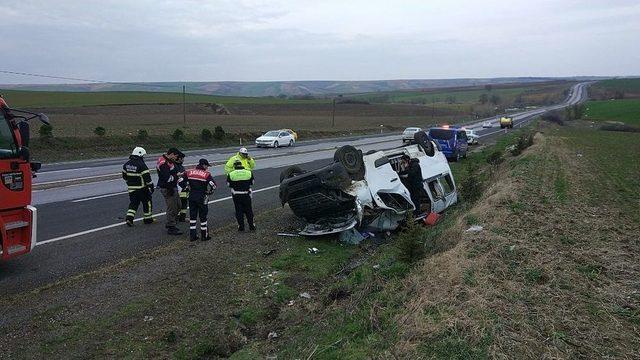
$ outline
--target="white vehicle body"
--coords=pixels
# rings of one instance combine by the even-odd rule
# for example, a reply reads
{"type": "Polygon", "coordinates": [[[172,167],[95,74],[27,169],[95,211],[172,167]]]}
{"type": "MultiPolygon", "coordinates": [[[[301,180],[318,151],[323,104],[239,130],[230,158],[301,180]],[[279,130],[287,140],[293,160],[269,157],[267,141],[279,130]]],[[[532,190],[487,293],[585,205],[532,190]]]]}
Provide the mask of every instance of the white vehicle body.
{"type": "Polygon", "coordinates": [[[306,220],[307,224],[300,234],[311,236],[342,232],[355,227],[377,231],[394,230],[415,208],[408,190],[400,179],[398,172],[400,168],[400,158],[405,155],[418,160],[422,172],[423,184],[421,198],[421,212],[425,213],[434,212],[439,213],[457,202],[456,186],[447,160],[442,152],[435,150],[434,156],[428,156],[420,145],[416,144],[385,151],[373,151],[362,156],[364,167],[364,175],[360,180],[348,179],[340,185],[324,185],[332,182],[331,174],[342,177],[339,162],[320,169],[304,173],[288,178],[281,182],[280,196],[283,204],[287,202],[296,215],[306,220]]]}
{"type": "Polygon", "coordinates": [[[266,132],[263,136],[258,137],[255,141],[255,143],[258,148],[263,147],[271,147],[275,148],[283,146],[293,146],[295,143],[295,139],[293,135],[287,131],[283,130],[274,130],[266,132]]]}
{"type": "Polygon", "coordinates": [[[467,135],[467,140],[468,144],[478,144],[479,140],[479,136],[476,132],[475,130],[464,129],[467,135]]]}
{"type": "Polygon", "coordinates": [[[420,127],[408,127],[403,131],[402,135],[402,139],[403,143],[410,143],[414,138],[414,134],[422,130],[420,127]]]}
{"type": "Polygon", "coordinates": [[[485,121],[487,122],[483,122],[482,127],[485,128],[492,128],[493,126],[491,122],[489,121],[485,121]]]}

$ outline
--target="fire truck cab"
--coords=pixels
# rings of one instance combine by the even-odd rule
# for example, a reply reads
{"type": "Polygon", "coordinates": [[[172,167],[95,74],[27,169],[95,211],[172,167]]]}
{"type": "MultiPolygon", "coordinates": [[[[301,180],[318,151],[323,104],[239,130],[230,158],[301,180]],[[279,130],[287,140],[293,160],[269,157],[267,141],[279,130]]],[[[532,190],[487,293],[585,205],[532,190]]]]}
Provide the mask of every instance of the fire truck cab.
{"type": "Polygon", "coordinates": [[[37,118],[48,125],[48,118],[43,114],[38,114],[16,109],[10,109],[2,97],[0,95],[0,253],[3,260],[21,255],[30,252],[36,244],[37,212],[35,207],[31,206],[32,176],[40,167],[40,163],[31,162],[28,146],[29,142],[29,120],[37,118]]]}

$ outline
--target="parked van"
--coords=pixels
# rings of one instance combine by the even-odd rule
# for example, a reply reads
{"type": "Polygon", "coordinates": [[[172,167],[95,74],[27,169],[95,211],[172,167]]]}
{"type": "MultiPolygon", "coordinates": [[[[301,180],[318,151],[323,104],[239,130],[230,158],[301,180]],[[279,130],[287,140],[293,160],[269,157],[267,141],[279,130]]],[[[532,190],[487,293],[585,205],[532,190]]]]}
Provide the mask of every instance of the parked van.
{"type": "Polygon", "coordinates": [[[429,130],[429,134],[432,139],[438,143],[443,154],[450,160],[457,161],[461,158],[466,158],[468,149],[468,138],[465,130],[461,128],[445,126],[441,127],[434,127],[429,130]]]}

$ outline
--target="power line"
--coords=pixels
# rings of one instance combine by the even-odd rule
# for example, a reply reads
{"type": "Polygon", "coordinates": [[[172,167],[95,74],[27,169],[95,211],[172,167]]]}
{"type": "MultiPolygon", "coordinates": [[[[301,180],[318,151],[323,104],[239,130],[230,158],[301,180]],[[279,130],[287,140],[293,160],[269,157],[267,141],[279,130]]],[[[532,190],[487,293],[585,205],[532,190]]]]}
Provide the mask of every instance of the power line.
{"type": "Polygon", "coordinates": [[[145,87],[151,87],[168,88],[175,89],[180,87],[180,85],[165,85],[149,83],[142,83],[120,82],[99,80],[57,76],[31,73],[5,70],[0,70],[0,73],[7,74],[25,76],[45,78],[56,79],[60,80],[81,81],[91,83],[111,84],[116,85],[125,85],[145,87]]]}

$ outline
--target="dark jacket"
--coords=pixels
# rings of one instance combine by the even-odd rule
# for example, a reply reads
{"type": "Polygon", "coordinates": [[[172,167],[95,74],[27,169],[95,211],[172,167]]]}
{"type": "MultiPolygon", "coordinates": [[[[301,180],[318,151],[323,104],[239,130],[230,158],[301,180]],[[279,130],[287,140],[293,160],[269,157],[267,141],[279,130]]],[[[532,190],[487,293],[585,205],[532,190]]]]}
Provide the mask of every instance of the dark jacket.
{"type": "Polygon", "coordinates": [[[158,175],[158,181],[157,186],[160,188],[175,189],[177,186],[178,177],[177,176],[178,171],[174,163],[163,154],[158,160],[156,166],[157,171],[158,175]]]}
{"type": "MultiPolygon", "coordinates": [[[[188,190],[188,183],[185,179],[184,176],[180,178],[179,177],[177,184],[181,189],[181,192],[187,192],[188,190]]],[[[175,168],[177,173],[185,173],[186,171],[182,163],[174,163],[175,168]]]]}
{"type": "Polygon", "coordinates": [[[154,188],[149,169],[141,156],[131,155],[128,161],[123,165],[122,176],[125,181],[126,181],[129,192],[147,188],[152,192],[154,188]]]}
{"type": "Polygon", "coordinates": [[[237,169],[230,172],[227,177],[227,182],[229,186],[232,190],[232,194],[246,194],[250,193],[254,180],[253,174],[250,170],[244,169],[237,169]]]}
{"type": "Polygon", "coordinates": [[[400,177],[402,182],[408,190],[418,189],[423,186],[423,179],[420,165],[418,159],[411,159],[409,162],[409,166],[404,170],[399,172],[400,177]]]}
{"type": "Polygon", "coordinates": [[[218,187],[209,171],[200,166],[196,166],[196,168],[185,171],[183,178],[188,185],[189,191],[189,200],[201,202],[205,200],[205,197],[218,187]]]}

